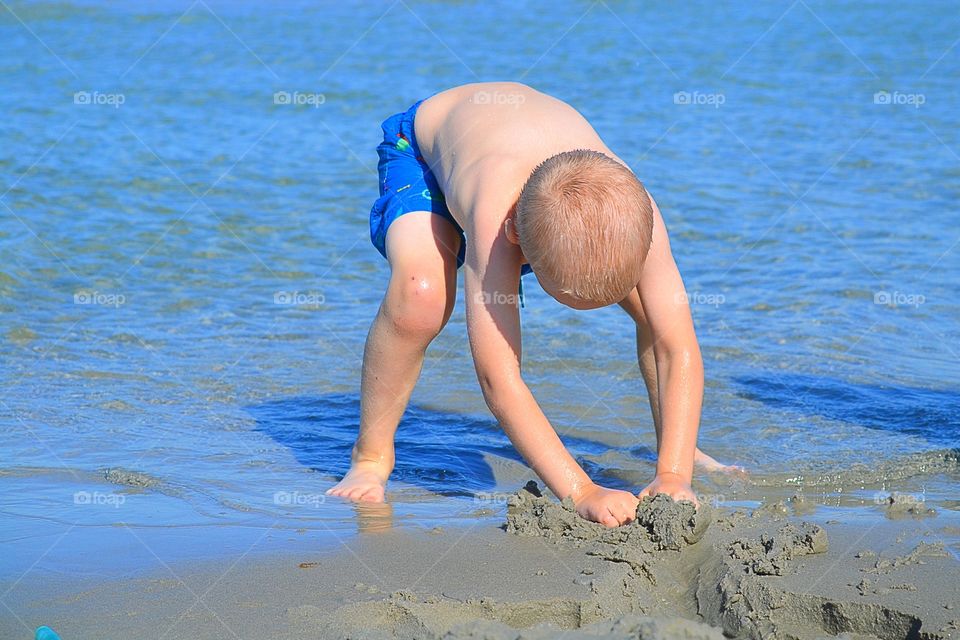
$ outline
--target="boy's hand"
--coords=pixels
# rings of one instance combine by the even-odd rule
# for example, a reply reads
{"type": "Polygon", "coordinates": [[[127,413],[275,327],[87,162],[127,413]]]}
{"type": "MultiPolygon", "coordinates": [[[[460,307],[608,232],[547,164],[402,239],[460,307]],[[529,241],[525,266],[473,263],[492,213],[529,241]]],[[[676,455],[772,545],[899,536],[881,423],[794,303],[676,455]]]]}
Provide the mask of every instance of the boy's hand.
{"type": "Polygon", "coordinates": [[[696,496],[693,491],[689,481],[683,479],[680,475],[671,473],[659,473],[651,483],[637,495],[641,499],[647,496],[653,497],[661,493],[668,495],[676,501],[686,500],[691,502],[699,508],[699,503],[696,496]]]}
{"type": "Polygon", "coordinates": [[[636,515],[636,511],[639,501],[636,496],[626,491],[609,489],[593,484],[582,493],[579,499],[575,500],[575,506],[578,514],[588,520],[600,523],[608,527],[616,527],[633,521],[636,515]]]}

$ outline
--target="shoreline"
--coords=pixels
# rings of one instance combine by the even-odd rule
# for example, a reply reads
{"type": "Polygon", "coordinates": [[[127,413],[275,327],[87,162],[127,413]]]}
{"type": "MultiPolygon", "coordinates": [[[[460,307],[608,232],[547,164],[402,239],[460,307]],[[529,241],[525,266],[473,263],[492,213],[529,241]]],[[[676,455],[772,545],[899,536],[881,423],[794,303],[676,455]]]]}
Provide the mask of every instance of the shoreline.
{"type": "MultiPolygon", "coordinates": [[[[122,637],[155,630],[165,638],[250,637],[264,638],[419,637],[553,638],[560,629],[620,638],[645,628],[644,637],[722,637],[720,632],[745,637],[819,637],[851,631],[858,638],[960,638],[960,563],[960,514],[944,510],[934,517],[915,515],[892,519],[872,510],[805,509],[803,504],[777,502],[753,510],[720,508],[702,510],[700,537],[684,538],[684,517],[663,508],[646,520],[650,527],[631,526],[609,531],[575,519],[554,499],[536,498],[522,490],[511,501],[508,518],[487,517],[449,527],[373,529],[324,547],[318,536],[285,531],[272,549],[202,561],[166,563],[158,557],[155,570],[118,579],[24,579],[3,601],[29,628],[49,624],[65,638],[122,637]],[[847,510],[847,523],[836,519],[847,510]]],[[[0,627],[2,637],[30,637],[19,620],[4,614],[0,627]]]]}

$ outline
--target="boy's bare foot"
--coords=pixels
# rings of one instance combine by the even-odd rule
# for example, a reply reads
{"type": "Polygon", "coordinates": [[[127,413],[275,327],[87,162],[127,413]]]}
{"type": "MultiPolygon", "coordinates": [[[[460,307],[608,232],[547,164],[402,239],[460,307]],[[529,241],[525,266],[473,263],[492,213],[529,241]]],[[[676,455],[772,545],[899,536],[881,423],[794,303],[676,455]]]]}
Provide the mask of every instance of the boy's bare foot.
{"type": "Polygon", "coordinates": [[[385,489],[387,473],[376,464],[360,462],[353,464],[348,472],[340,482],[326,492],[326,495],[336,496],[359,502],[383,502],[385,497],[385,489]]]}
{"type": "Polygon", "coordinates": [[[695,452],[694,464],[708,472],[715,472],[739,474],[746,474],[745,468],[738,465],[725,465],[697,448],[695,452]]]}

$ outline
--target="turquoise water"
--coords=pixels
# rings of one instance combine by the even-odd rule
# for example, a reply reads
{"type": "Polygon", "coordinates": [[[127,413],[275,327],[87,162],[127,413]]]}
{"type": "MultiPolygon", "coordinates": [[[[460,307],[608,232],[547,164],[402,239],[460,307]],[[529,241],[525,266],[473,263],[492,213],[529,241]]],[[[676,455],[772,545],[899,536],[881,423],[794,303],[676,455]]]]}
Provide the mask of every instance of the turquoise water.
{"type": "MultiPolygon", "coordinates": [[[[300,535],[319,545],[363,529],[497,520],[503,497],[529,476],[483,406],[466,346],[462,297],[450,324],[432,348],[400,436],[390,512],[323,500],[322,494],[345,469],[354,431],[363,341],[387,278],[386,264],[369,244],[366,215],[376,195],[376,147],[381,120],[440,89],[477,80],[517,79],[573,103],[641,177],[661,205],[690,297],[708,373],[700,445],[718,458],[749,467],[750,479],[699,478],[698,489],[713,501],[748,504],[802,490],[824,504],[875,509],[875,496],[892,489],[911,493],[942,510],[958,510],[960,426],[960,164],[958,16],[952,3],[774,3],[744,7],[643,5],[628,3],[420,3],[392,3],[57,3],[13,3],[1,10],[0,186],[0,457],[0,576],[112,573],[180,558],[282,546],[300,535]]],[[[654,441],[627,317],[615,308],[580,313],[559,307],[529,279],[523,319],[526,381],[587,470],[609,484],[638,489],[651,477],[654,441]]]]}

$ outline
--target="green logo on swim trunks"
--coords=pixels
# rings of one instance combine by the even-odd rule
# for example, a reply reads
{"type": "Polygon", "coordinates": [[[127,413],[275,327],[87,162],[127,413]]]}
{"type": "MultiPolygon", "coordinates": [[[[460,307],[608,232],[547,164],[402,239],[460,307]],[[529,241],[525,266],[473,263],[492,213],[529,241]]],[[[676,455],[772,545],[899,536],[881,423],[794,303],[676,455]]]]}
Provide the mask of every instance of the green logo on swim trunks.
{"type": "Polygon", "coordinates": [[[396,148],[400,150],[400,151],[404,151],[410,148],[410,144],[406,139],[400,138],[396,143],[396,148]]]}
{"type": "Polygon", "coordinates": [[[445,200],[443,194],[438,192],[432,192],[428,189],[424,189],[420,195],[424,198],[430,200],[436,199],[441,201],[445,200]]]}

